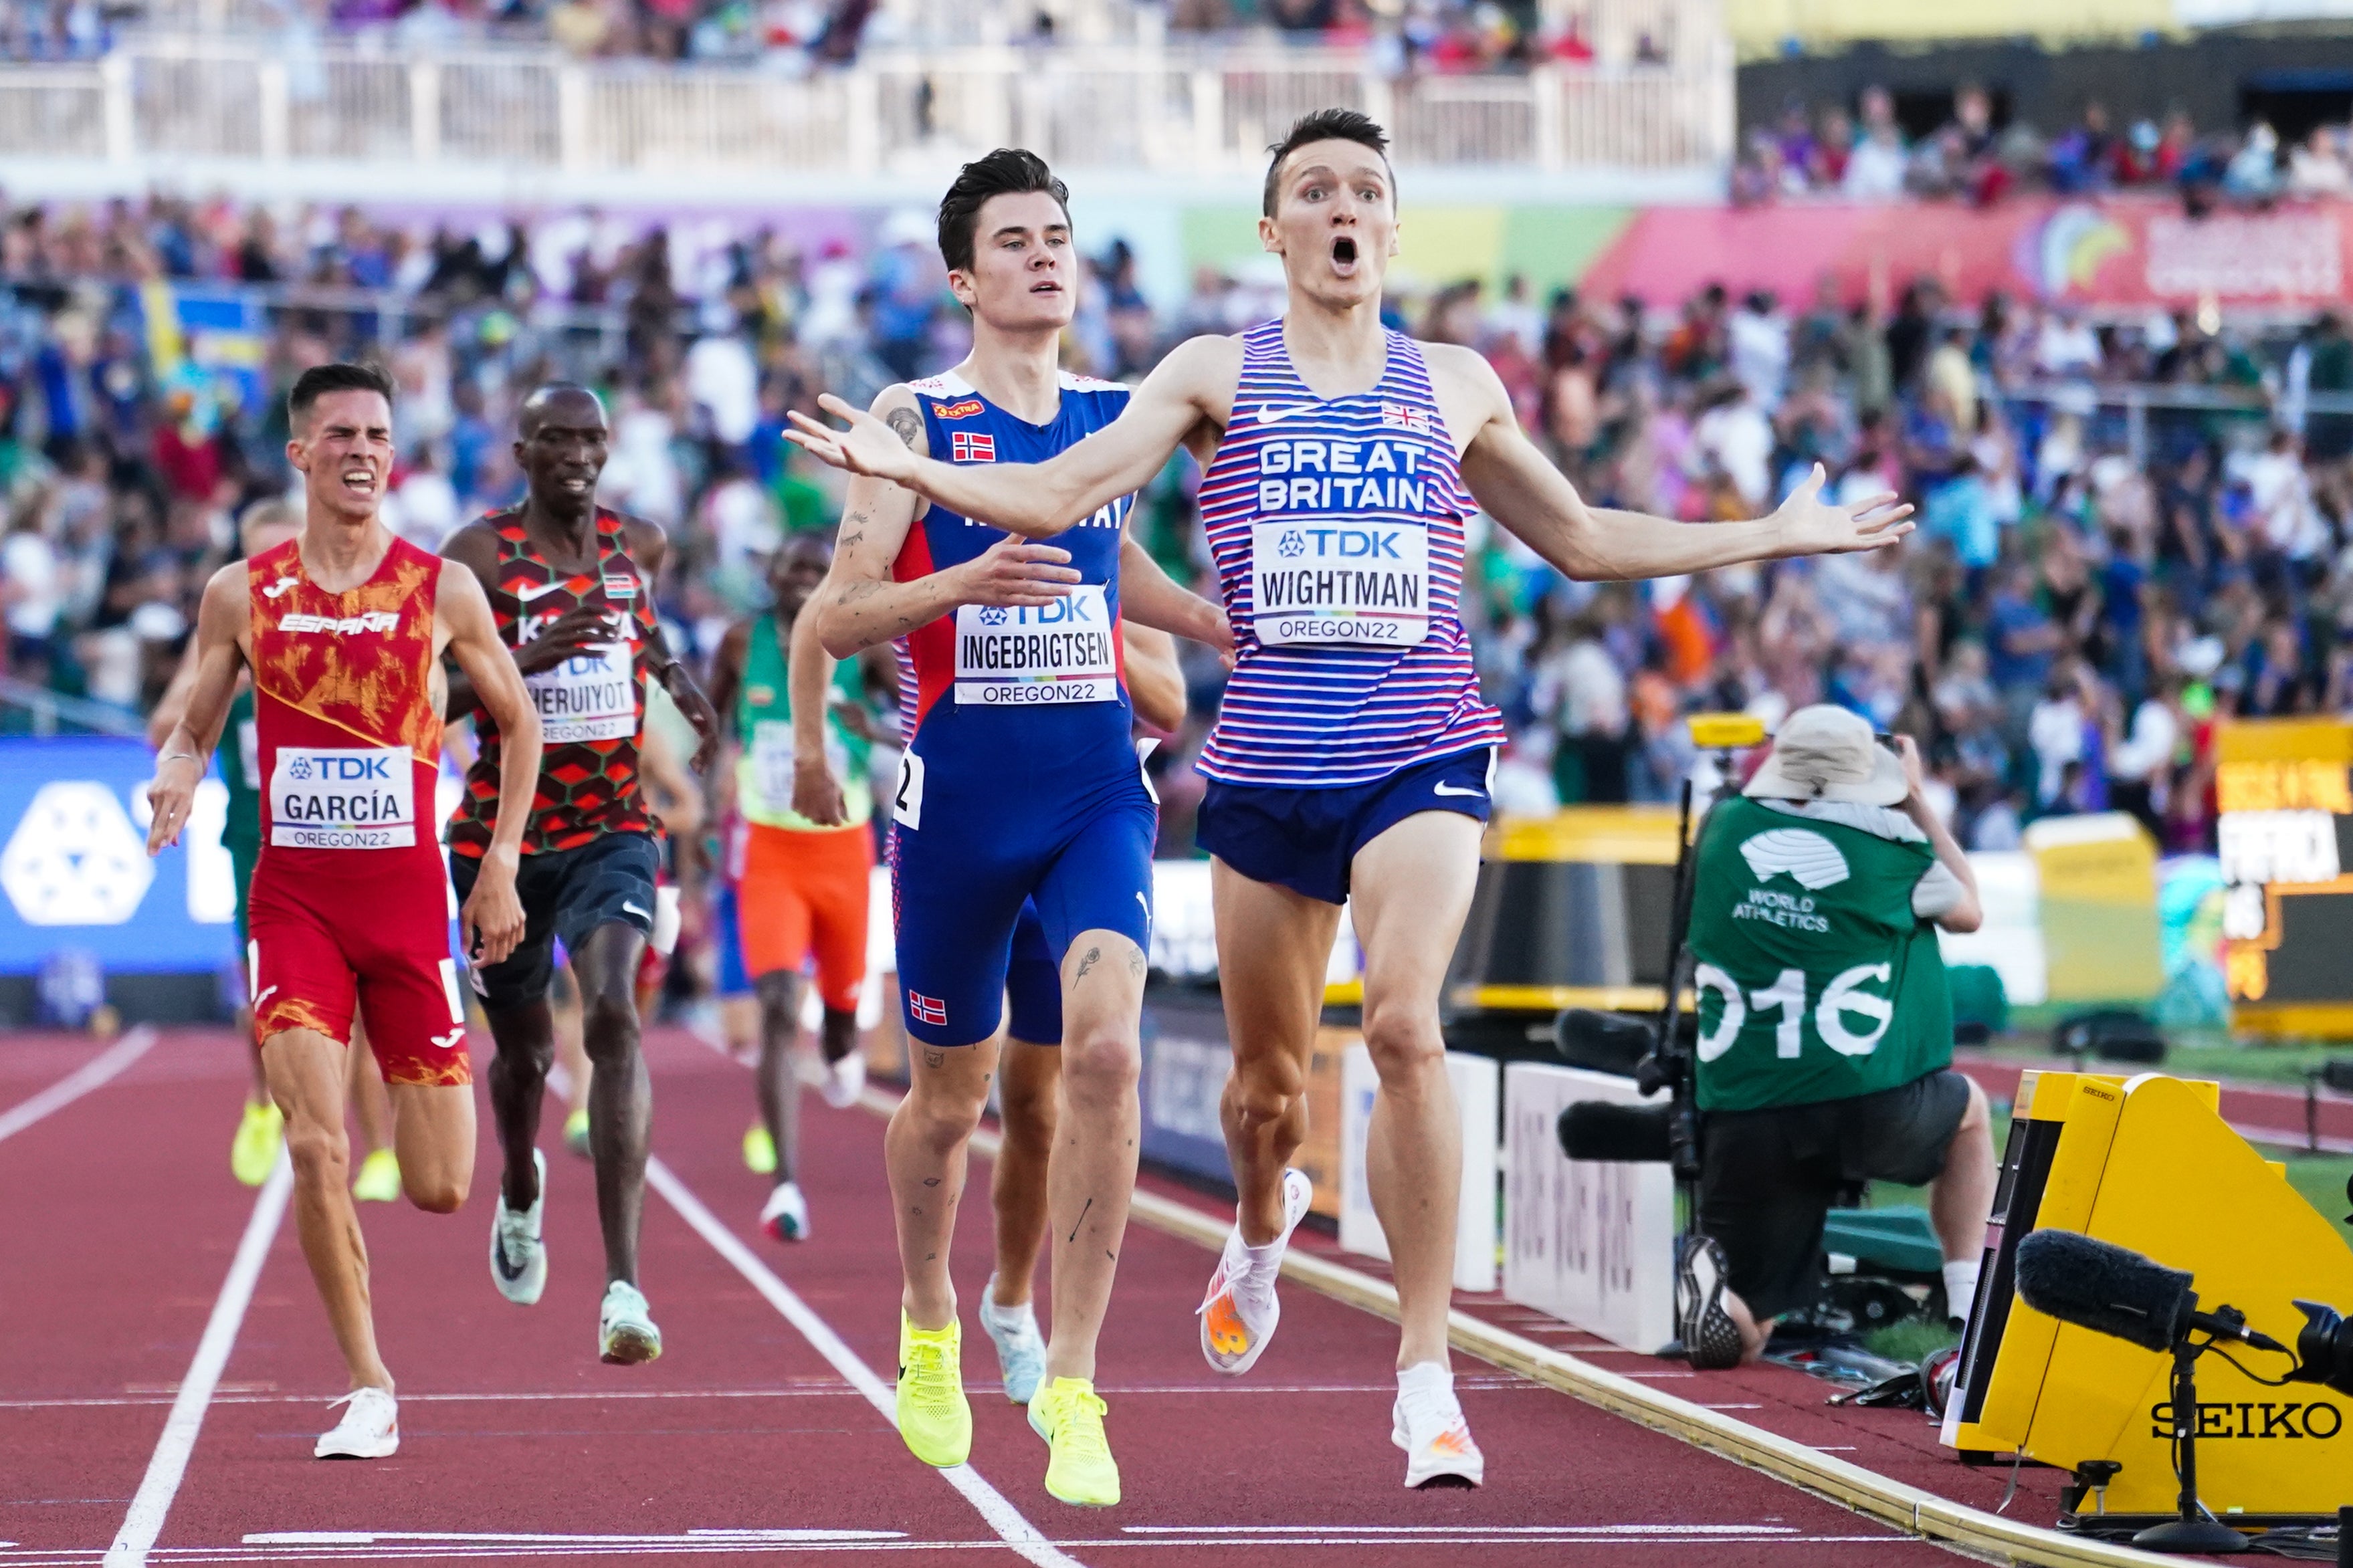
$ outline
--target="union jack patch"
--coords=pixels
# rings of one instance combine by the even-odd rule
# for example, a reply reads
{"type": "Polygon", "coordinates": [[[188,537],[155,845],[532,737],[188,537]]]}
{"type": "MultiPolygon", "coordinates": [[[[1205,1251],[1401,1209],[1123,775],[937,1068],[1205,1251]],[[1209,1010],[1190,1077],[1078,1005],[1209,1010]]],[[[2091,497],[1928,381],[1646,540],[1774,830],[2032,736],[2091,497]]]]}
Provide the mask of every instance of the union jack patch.
{"type": "Polygon", "coordinates": [[[993,434],[960,430],[951,432],[952,460],[958,462],[995,462],[996,457],[993,434]]]}
{"type": "Polygon", "coordinates": [[[944,1027],[947,1023],[947,1011],[944,1002],[909,990],[906,994],[909,1009],[918,1021],[935,1027],[944,1027]]]}
{"type": "Polygon", "coordinates": [[[1404,429],[1420,435],[1434,436],[1436,431],[1431,410],[1385,401],[1381,406],[1381,419],[1384,426],[1404,429]]]}

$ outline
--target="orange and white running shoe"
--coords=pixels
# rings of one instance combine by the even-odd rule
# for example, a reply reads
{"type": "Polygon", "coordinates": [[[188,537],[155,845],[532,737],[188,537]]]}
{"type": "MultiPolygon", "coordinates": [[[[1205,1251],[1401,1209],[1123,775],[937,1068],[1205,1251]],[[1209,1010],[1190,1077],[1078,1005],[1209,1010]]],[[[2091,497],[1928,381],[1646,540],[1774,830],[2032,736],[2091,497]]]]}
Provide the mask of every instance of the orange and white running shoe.
{"type": "Polygon", "coordinates": [[[1483,1456],[1472,1436],[1453,1390],[1451,1373],[1438,1363],[1423,1363],[1398,1373],[1399,1393],[1393,1408],[1392,1441],[1409,1456],[1405,1484],[1409,1489],[1436,1485],[1477,1487],[1483,1480],[1483,1456]]]}
{"type": "Polygon", "coordinates": [[[1245,1246],[1238,1225],[1230,1231],[1219,1262],[1199,1310],[1201,1347],[1209,1364],[1218,1372],[1237,1376],[1248,1372],[1263,1352],[1277,1325],[1280,1315],[1275,1286],[1287,1240],[1310,1207],[1313,1193],[1310,1178],[1295,1168],[1283,1172],[1285,1221],[1282,1235],[1262,1248],[1245,1246]]]}

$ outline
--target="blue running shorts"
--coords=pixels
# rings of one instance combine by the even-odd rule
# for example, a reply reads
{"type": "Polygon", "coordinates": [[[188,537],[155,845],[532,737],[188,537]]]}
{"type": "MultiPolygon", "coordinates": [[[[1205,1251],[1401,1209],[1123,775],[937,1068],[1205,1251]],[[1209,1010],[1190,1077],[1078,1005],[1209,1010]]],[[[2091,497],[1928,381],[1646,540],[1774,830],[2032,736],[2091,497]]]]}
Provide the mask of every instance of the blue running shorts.
{"type": "Polygon", "coordinates": [[[1199,847],[1244,876],[1335,905],[1346,901],[1354,857],[1372,839],[1408,816],[1432,810],[1456,812],[1484,823],[1490,817],[1494,748],[1480,746],[1430,760],[1367,784],[1325,790],[1244,786],[1208,781],[1198,815],[1197,837],[1199,847]]]}

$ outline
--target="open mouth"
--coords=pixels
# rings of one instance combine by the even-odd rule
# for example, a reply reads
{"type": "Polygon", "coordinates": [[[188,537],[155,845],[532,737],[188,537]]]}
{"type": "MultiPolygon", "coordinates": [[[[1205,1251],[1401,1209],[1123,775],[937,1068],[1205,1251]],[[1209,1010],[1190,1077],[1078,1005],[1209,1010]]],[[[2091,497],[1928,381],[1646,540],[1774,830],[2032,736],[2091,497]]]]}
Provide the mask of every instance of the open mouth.
{"type": "Polygon", "coordinates": [[[372,497],[376,491],[376,479],[373,471],[365,468],[355,468],[343,471],[340,480],[347,490],[372,497]]]}
{"type": "Polygon", "coordinates": [[[1352,237],[1343,236],[1335,238],[1332,244],[1331,256],[1335,268],[1345,271],[1353,268],[1358,258],[1357,244],[1352,237]]]}
{"type": "Polygon", "coordinates": [[[576,495],[586,494],[593,489],[594,481],[592,477],[578,475],[567,475],[559,479],[560,488],[567,493],[576,495]]]}
{"type": "Polygon", "coordinates": [[[1030,292],[1039,295],[1057,295],[1063,291],[1062,287],[1059,282],[1049,280],[1031,285],[1030,292]]]}

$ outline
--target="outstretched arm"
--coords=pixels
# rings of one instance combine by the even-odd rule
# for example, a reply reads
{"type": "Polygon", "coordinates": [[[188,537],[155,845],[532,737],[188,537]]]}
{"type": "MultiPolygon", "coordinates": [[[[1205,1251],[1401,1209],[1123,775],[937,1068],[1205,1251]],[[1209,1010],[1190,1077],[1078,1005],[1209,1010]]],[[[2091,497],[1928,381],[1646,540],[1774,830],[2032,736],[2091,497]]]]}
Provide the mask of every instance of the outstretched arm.
{"type": "MultiPolygon", "coordinates": [[[[862,473],[849,488],[833,563],[803,614],[825,651],[838,659],[907,633],[967,603],[1041,606],[1064,595],[1080,578],[1067,551],[1008,537],[972,561],[903,582],[894,581],[892,569],[916,516],[922,497],[887,479],[862,473]]],[[[904,458],[918,458],[926,442],[913,393],[902,384],[886,388],[875,400],[873,416],[860,416],[904,458]]]]}
{"type": "MultiPolygon", "coordinates": [[[[786,437],[835,467],[903,487],[969,518],[992,523],[1024,538],[1043,539],[1060,532],[1109,501],[1136,490],[1155,476],[1171,454],[1205,418],[1222,425],[1240,351],[1233,339],[1198,338],[1177,347],[1147,376],[1117,419],[1043,464],[952,463],[939,461],[902,437],[879,398],[872,415],[861,415],[831,394],[819,397],[820,407],[849,425],[840,431],[794,411],[786,437]]],[[[902,393],[918,435],[923,427],[911,394],[902,393]]]]}
{"type": "Polygon", "coordinates": [[[1904,520],[1912,510],[1890,491],[1852,506],[1833,506],[1820,499],[1825,478],[1820,467],[1772,515],[1741,522],[1684,523],[1640,513],[1589,506],[1525,436],[1495,371],[1473,351],[1433,346],[1424,350],[1470,401],[1480,424],[1461,458],[1462,479],[1483,510],[1567,576],[1581,580],[1630,580],[1693,573],[1756,560],[1883,548],[1913,531],[1904,520]]]}
{"type": "Polygon", "coordinates": [[[149,794],[152,815],[146,847],[151,856],[176,842],[191,814],[194,793],[223,727],[244,659],[238,638],[250,617],[246,563],[239,561],[222,566],[208,582],[200,606],[192,659],[182,674],[191,671],[180,715],[158,744],[159,759],[149,794]]]}

